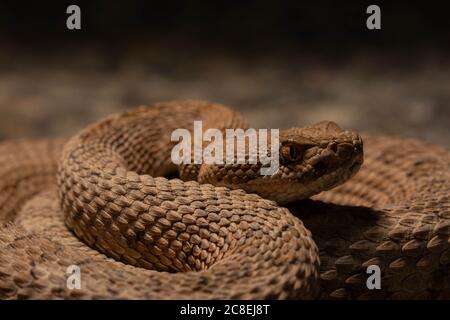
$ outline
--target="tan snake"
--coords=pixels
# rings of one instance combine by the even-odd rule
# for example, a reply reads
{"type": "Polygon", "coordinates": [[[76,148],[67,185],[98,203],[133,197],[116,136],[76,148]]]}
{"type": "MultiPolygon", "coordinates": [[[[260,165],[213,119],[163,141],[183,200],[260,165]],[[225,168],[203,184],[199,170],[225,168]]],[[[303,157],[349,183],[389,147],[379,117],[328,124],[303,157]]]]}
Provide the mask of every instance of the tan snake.
{"type": "Polygon", "coordinates": [[[162,103],[111,116],[86,128],[68,141],[61,139],[8,141],[0,144],[0,259],[0,299],[45,298],[212,299],[361,298],[448,298],[450,290],[450,153],[443,148],[413,140],[371,136],[364,136],[364,164],[356,176],[363,159],[362,140],[358,134],[343,130],[330,121],[307,127],[280,131],[280,169],[275,175],[262,177],[258,165],[183,165],[178,168],[172,164],[170,133],[177,128],[191,128],[193,120],[203,120],[204,128],[247,128],[247,123],[240,115],[221,105],[194,101],[177,101],[162,103]],[[382,271],[381,290],[369,290],[366,285],[368,265],[378,265],[382,271]],[[67,288],[67,267],[75,264],[81,269],[81,289],[67,288]],[[175,173],[187,181],[164,178],[175,173]],[[331,191],[317,194],[348,181],[331,191]]]}

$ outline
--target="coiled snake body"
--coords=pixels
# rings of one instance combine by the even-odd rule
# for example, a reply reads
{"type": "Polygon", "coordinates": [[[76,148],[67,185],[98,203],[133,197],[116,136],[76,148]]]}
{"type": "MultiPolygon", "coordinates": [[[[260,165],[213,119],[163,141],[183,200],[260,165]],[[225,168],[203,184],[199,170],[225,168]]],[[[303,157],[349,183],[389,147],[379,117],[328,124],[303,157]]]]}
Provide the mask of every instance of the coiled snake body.
{"type": "Polygon", "coordinates": [[[365,136],[365,161],[359,173],[363,155],[361,138],[358,134],[343,130],[330,121],[307,127],[280,131],[280,169],[272,176],[260,176],[258,165],[181,165],[178,169],[171,161],[171,132],[177,128],[191,128],[194,120],[203,120],[204,128],[247,128],[247,123],[240,115],[221,105],[192,101],[178,101],[157,104],[110,117],[88,127],[70,139],[7,141],[0,145],[0,252],[0,298],[34,298],[220,299],[355,298],[448,298],[450,289],[450,153],[445,149],[413,140],[365,136]],[[378,265],[381,270],[381,290],[369,290],[366,285],[368,265],[378,265]],[[77,265],[81,272],[81,289],[72,289],[67,286],[67,267],[77,265]],[[164,178],[178,172],[180,179],[164,178]]]}

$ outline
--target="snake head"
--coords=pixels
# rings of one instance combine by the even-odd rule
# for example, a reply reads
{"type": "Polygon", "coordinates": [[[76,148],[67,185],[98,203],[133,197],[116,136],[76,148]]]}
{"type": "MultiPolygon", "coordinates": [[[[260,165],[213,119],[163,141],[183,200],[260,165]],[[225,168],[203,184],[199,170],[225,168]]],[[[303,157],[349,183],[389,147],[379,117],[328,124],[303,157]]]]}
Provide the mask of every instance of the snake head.
{"type": "Polygon", "coordinates": [[[209,183],[234,189],[243,189],[250,193],[256,193],[264,197],[281,203],[285,203],[307,198],[313,195],[340,185],[356,174],[363,162],[363,143],[361,137],[357,133],[341,129],[336,123],[329,121],[323,121],[316,124],[301,128],[293,128],[281,130],[279,136],[278,171],[271,175],[261,175],[261,164],[246,164],[202,165],[198,179],[201,183],[209,183]]]}

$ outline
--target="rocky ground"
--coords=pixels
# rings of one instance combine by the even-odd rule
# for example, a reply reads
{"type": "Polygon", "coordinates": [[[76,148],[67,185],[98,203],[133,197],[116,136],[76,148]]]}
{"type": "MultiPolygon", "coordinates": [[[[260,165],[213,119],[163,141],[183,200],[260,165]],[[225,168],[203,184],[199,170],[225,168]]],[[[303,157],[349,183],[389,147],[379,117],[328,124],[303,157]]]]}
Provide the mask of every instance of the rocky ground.
{"type": "Polygon", "coordinates": [[[344,127],[364,131],[418,138],[450,147],[450,60],[445,55],[426,50],[413,55],[407,54],[356,52],[344,56],[334,57],[330,55],[275,53],[254,56],[200,51],[196,53],[174,50],[136,47],[112,53],[104,49],[90,49],[74,51],[21,51],[4,49],[0,51],[0,139],[44,136],[71,135],[88,123],[108,114],[142,104],[169,99],[201,99],[219,102],[232,106],[246,115],[255,127],[276,127],[299,126],[326,119],[335,121],[344,127]]]}

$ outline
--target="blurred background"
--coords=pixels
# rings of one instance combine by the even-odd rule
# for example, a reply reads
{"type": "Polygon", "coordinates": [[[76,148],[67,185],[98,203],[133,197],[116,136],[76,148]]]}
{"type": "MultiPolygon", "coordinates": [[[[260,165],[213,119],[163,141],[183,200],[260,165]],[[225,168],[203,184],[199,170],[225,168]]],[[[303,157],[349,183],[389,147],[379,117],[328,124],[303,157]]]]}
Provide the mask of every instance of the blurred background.
{"type": "Polygon", "coordinates": [[[171,99],[203,99],[230,105],[245,114],[254,126],[278,128],[303,125],[322,120],[333,120],[344,127],[362,131],[418,138],[450,147],[450,20],[444,2],[378,1],[185,1],[102,1],[25,2],[21,1],[0,2],[0,139],[64,135],[69,136],[87,124],[109,114],[142,104],[171,99]],[[66,8],[71,4],[80,5],[82,29],[74,32],[66,28],[66,8]],[[381,30],[367,30],[366,25],[366,9],[372,3],[381,7],[381,30]]]}

